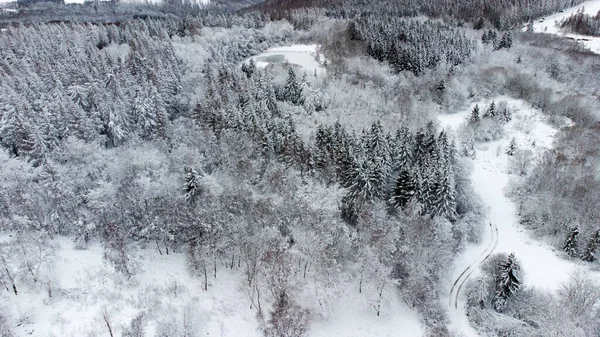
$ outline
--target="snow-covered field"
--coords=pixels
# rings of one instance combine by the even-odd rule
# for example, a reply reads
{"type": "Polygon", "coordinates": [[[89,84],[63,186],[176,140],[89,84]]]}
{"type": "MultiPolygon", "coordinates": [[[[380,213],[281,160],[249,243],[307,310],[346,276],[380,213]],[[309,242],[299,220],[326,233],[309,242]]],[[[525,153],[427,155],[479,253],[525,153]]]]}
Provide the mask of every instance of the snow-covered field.
{"type": "MultiPolygon", "coordinates": [[[[186,267],[185,253],[175,253],[160,255],[156,249],[134,249],[138,272],[128,281],[118,275],[103,260],[103,250],[100,244],[95,243],[85,250],[74,249],[73,243],[67,238],[56,238],[53,242],[56,246],[55,263],[46,271],[51,280],[52,296],[48,296],[48,283],[27,285],[18,282],[18,295],[2,290],[0,294],[0,306],[9,311],[11,317],[20,323],[14,330],[17,336],[62,337],[99,336],[109,335],[103,317],[104,312],[108,313],[115,336],[119,336],[137,314],[145,313],[144,325],[146,336],[155,336],[160,323],[171,320],[178,324],[189,314],[197,324],[197,333],[193,336],[261,337],[256,309],[250,309],[250,300],[244,285],[244,273],[240,270],[230,270],[219,264],[217,278],[209,277],[209,291],[204,291],[201,277],[191,277],[186,267]]],[[[331,336],[396,336],[402,330],[402,336],[413,337],[422,336],[421,324],[416,314],[408,309],[395,292],[394,287],[389,287],[385,296],[387,300],[381,315],[377,317],[367,294],[359,294],[355,282],[348,282],[336,302],[332,304],[331,312],[326,319],[314,315],[310,336],[318,337],[331,336]]],[[[1,235],[0,240],[8,240],[7,235],[1,235]]]]}
{"type": "Polygon", "coordinates": [[[561,31],[557,24],[563,20],[577,13],[582,12],[591,15],[596,15],[600,10],[600,0],[591,0],[574,7],[567,9],[562,12],[537,20],[533,24],[533,32],[542,32],[552,34],[560,35],[577,40],[580,43],[593,52],[600,54],[600,37],[586,36],[577,34],[565,33],[561,31]]]}
{"type": "Polygon", "coordinates": [[[309,45],[295,45],[271,48],[263,53],[251,57],[243,61],[243,63],[247,63],[252,59],[258,68],[264,68],[270,65],[282,64],[286,62],[290,64],[299,66],[306,75],[312,75],[323,76],[325,73],[324,63],[325,59],[324,55],[319,51],[320,47],[316,44],[309,45]]]}
{"type": "MultiPolygon", "coordinates": [[[[540,111],[531,107],[528,103],[508,97],[494,97],[495,102],[506,101],[514,117],[505,127],[505,133],[502,139],[477,145],[476,158],[473,163],[472,181],[475,189],[488,208],[488,222],[495,224],[498,229],[497,245],[493,252],[514,253],[521,263],[524,274],[524,285],[547,291],[554,292],[562,283],[566,282],[573,271],[577,269],[588,269],[582,264],[564,259],[561,253],[549,246],[534,239],[520,226],[516,206],[506,195],[506,190],[511,179],[517,179],[509,170],[509,156],[505,153],[510,141],[514,136],[518,148],[531,150],[535,159],[546,150],[552,148],[553,140],[557,130],[548,123],[540,111]]],[[[491,236],[487,233],[493,229],[486,224],[485,238],[481,244],[468,247],[455,261],[452,277],[448,282],[448,290],[453,283],[466,268],[481,261],[480,256],[490,244],[491,236]]],[[[468,336],[477,336],[469,324],[464,312],[464,302],[459,295],[458,308],[450,307],[451,328],[468,336]]],[[[443,128],[456,130],[467,121],[475,104],[474,102],[468,109],[456,114],[439,116],[439,123],[443,128]]],[[[480,107],[487,107],[492,100],[478,102],[480,107]]],[[[473,276],[478,274],[480,268],[476,267],[473,276]]],[[[595,275],[600,279],[600,275],[595,275]]]]}

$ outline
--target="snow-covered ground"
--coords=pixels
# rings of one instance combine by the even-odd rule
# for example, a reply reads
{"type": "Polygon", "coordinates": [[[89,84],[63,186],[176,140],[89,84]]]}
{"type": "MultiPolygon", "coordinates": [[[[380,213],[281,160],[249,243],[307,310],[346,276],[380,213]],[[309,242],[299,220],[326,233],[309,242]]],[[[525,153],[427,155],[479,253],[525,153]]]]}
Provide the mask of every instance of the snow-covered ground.
{"type": "Polygon", "coordinates": [[[577,13],[582,12],[591,15],[596,15],[600,10],[600,0],[591,0],[574,7],[567,9],[562,12],[537,20],[533,22],[533,32],[542,32],[552,34],[560,35],[577,40],[588,49],[595,53],[600,54],[600,37],[586,36],[577,34],[565,33],[561,31],[557,24],[563,20],[577,13]]]}
{"type": "Polygon", "coordinates": [[[58,238],[53,241],[57,246],[56,261],[51,269],[53,295],[49,298],[46,284],[30,285],[18,284],[19,294],[15,295],[4,291],[0,292],[0,302],[8,308],[12,317],[23,323],[14,329],[18,336],[53,336],[60,337],[98,335],[106,335],[107,331],[102,318],[104,307],[111,318],[115,336],[120,336],[124,327],[139,313],[146,312],[146,334],[153,337],[159,321],[169,318],[165,313],[172,313],[175,319],[181,319],[185,307],[192,307],[200,325],[199,330],[211,336],[257,336],[257,326],[254,310],[248,310],[250,302],[241,290],[241,276],[222,267],[217,279],[209,279],[210,292],[202,291],[201,279],[191,277],[188,273],[184,254],[175,253],[160,255],[156,250],[146,249],[135,251],[139,272],[129,282],[115,274],[114,270],[103,262],[103,250],[99,244],[93,244],[86,250],[75,250],[71,241],[65,238],[58,238]]]}
{"type": "MultiPolygon", "coordinates": [[[[479,273],[478,265],[482,260],[482,254],[494,239],[490,234],[491,228],[487,223],[493,223],[498,229],[497,244],[492,253],[504,252],[509,253],[514,252],[520,262],[525,275],[524,285],[552,292],[568,279],[571,273],[576,269],[587,269],[584,265],[564,259],[555,249],[534,239],[520,226],[516,206],[506,195],[506,190],[510,180],[515,177],[509,170],[509,156],[505,153],[510,141],[514,136],[518,148],[531,150],[534,157],[541,155],[544,151],[551,148],[557,130],[547,122],[541,112],[533,108],[526,102],[508,97],[494,97],[495,102],[506,101],[514,117],[505,127],[504,137],[500,140],[476,145],[476,158],[473,162],[472,183],[488,209],[488,218],[485,224],[486,232],[484,239],[480,245],[471,245],[455,260],[452,277],[448,282],[448,294],[452,285],[469,266],[474,265],[473,277],[479,273]]],[[[459,295],[457,308],[450,306],[451,329],[467,336],[477,336],[476,332],[470,327],[464,311],[464,300],[459,295]]],[[[468,109],[456,114],[439,116],[439,123],[443,128],[456,130],[467,121],[475,104],[474,102],[468,109]]],[[[492,100],[477,102],[482,110],[488,107],[492,100]]],[[[446,303],[450,302],[450,298],[446,298],[446,303]]]]}
{"type": "MultiPolygon", "coordinates": [[[[26,285],[22,282],[17,282],[18,296],[4,290],[0,291],[0,308],[8,310],[11,317],[19,322],[19,326],[13,328],[16,336],[63,337],[98,336],[109,335],[102,316],[104,310],[108,313],[115,336],[120,336],[125,328],[137,314],[145,312],[145,331],[147,336],[155,336],[159,323],[166,320],[181,321],[186,313],[193,315],[192,319],[198,323],[198,336],[247,337],[261,337],[256,309],[250,309],[250,301],[244,283],[245,278],[241,270],[230,270],[219,264],[217,278],[209,277],[209,291],[203,291],[202,277],[191,277],[186,267],[185,253],[175,253],[160,255],[156,249],[133,249],[138,271],[129,282],[118,275],[103,260],[103,250],[100,244],[95,243],[85,250],[74,249],[73,243],[68,239],[59,237],[52,241],[56,246],[55,263],[48,269],[52,287],[52,298],[48,294],[47,283],[26,285]]],[[[310,337],[339,336],[355,337],[364,336],[397,336],[400,330],[405,337],[418,337],[423,335],[419,317],[407,307],[398,296],[393,287],[387,288],[381,317],[377,317],[368,293],[358,294],[356,282],[345,282],[326,319],[314,315],[310,337]]],[[[0,243],[9,240],[8,235],[0,233],[0,243]]],[[[309,291],[301,296],[310,296],[309,291]]],[[[306,302],[315,302],[307,297],[306,302]]]]}
{"type": "Polygon", "coordinates": [[[324,55],[319,51],[320,47],[316,44],[309,45],[295,45],[271,48],[263,53],[251,57],[243,61],[243,63],[247,63],[252,59],[258,68],[264,68],[270,65],[281,64],[287,62],[287,63],[299,66],[307,75],[312,75],[323,76],[325,73],[324,63],[325,59],[324,55]]]}

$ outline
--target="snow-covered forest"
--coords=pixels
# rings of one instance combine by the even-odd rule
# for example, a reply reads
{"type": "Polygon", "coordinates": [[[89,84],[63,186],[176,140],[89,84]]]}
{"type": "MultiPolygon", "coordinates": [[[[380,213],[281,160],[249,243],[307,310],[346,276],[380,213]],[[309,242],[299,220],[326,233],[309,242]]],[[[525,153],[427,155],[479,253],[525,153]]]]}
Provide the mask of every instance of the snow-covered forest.
{"type": "Polygon", "coordinates": [[[21,2],[0,14],[0,336],[269,336],[597,336],[600,332],[600,270],[597,256],[600,243],[600,175],[599,166],[600,56],[562,33],[597,34],[582,26],[597,19],[569,9],[582,1],[404,1],[268,1],[257,4],[253,1],[168,2],[149,4],[102,2],[76,4],[21,2]],[[540,32],[532,22],[555,13],[564,14],[549,33],[540,32]]]}

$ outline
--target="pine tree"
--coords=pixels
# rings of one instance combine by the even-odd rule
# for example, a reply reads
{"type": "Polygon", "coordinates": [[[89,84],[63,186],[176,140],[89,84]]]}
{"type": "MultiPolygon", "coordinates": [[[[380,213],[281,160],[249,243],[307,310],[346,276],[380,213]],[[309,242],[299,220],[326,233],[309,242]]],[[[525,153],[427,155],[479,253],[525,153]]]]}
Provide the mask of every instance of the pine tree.
{"type": "Polygon", "coordinates": [[[481,17],[474,23],[473,28],[474,30],[478,30],[482,29],[484,25],[484,21],[483,17],[481,17]]]}
{"type": "Polygon", "coordinates": [[[488,36],[488,32],[486,31],[484,31],[482,35],[481,41],[482,39],[482,44],[486,45],[487,44],[491,41],[490,40],[488,36]]]}
{"type": "Polygon", "coordinates": [[[438,93],[438,95],[442,95],[446,89],[445,81],[443,80],[441,80],[436,87],[436,89],[438,93]]]}
{"type": "Polygon", "coordinates": [[[514,253],[511,253],[505,261],[500,264],[498,274],[496,278],[496,292],[493,301],[493,306],[496,311],[502,311],[508,299],[520,289],[521,283],[516,274],[520,267],[515,258],[514,253]]]}
{"type": "Polygon", "coordinates": [[[478,105],[475,105],[475,106],[471,113],[470,122],[472,124],[477,124],[480,120],[480,110],[478,105]]]}
{"type": "Polygon", "coordinates": [[[199,185],[197,180],[199,176],[193,167],[185,167],[185,180],[183,189],[185,194],[186,201],[191,204],[193,202],[198,191],[199,185]]]}
{"type": "Polygon", "coordinates": [[[575,257],[578,255],[579,249],[579,235],[580,233],[578,228],[577,227],[573,227],[570,231],[563,245],[562,249],[571,257],[575,257]]]}
{"type": "Polygon", "coordinates": [[[256,71],[256,67],[253,59],[249,59],[251,60],[247,63],[243,63],[241,68],[242,72],[243,72],[246,74],[247,78],[251,78],[255,71],[256,71]]]}
{"type": "Polygon", "coordinates": [[[506,150],[506,154],[510,156],[512,156],[516,153],[517,149],[516,143],[516,139],[513,137],[510,142],[508,147],[506,150]]]}
{"type": "Polygon", "coordinates": [[[597,260],[596,254],[599,246],[600,246],[600,229],[596,231],[595,231],[589,239],[585,250],[581,257],[583,261],[593,262],[597,260]]]}
{"type": "Polygon", "coordinates": [[[408,170],[405,169],[401,171],[396,180],[396,186],[394,192],[393,201],[395,205],[399,207],[403,207],[411,201],[414,197],[416,193],[416,186],[415,182],[413,178],[408,170]]]}
{"type": "Polygon", "coordinates": [[[506,123],[510,122],[510,121],[512,118],[510,110],[508,108],[504,108],[502,112],[501,113],[501,120],[506,123]]]}
{"type": "Polygon", "coordinates": [[[513,43],[512,37],[510,33],[511,32],[505,32],[502,39],[504,40],[504,48],[510,49],[512,47],[513,43]]]}
{"type": "Polygon", "coordinates": [[[486,117],[492,117],[492,118],[496,116],[496,106],[494,101],[492,101],[492,102],[487,110],[485,115],[483,116],[486,117]]]}
{"type": "Polygon", "coordinates": [[[425,143],[425,135],[422,129],[421,129],[415,134],[413,152],[412,158],[414,163],[419,167],[422,166],[425,160],[426,152],[427,154],[425,143]]]}
{"type": "Polygon", "coordinates": [[[453,175],[450,170],[446,169],[447,170],[440,170],[437,176],[437,180],[434,185],[433,190],[431,212],[432,216],[443,216],[450,220],[454,220],[456,217],[456,194],[454,186],[454,180],[453,175]]]}
{"type": "Polygon", "coordinates": [[[407,127],[403,127],[397,131],[394,142],[396,148],[395,155],[391,160],[395,163],[393,168],[394,170],[402,168],[403,169],[407,169],[412,166],[413,162],[413,141],[411,133],[407,127]]]}
{"type": "Polygon", "coordinates": [[[283,95],[285,100],[290,102],[295,105],[300,104],[301,100],[301,96],[302,92],[300,84],[298,82],[296,74],[293,68],[290,67],[288,70],[288,77],[285,84],[284,89],[283,95]]]}

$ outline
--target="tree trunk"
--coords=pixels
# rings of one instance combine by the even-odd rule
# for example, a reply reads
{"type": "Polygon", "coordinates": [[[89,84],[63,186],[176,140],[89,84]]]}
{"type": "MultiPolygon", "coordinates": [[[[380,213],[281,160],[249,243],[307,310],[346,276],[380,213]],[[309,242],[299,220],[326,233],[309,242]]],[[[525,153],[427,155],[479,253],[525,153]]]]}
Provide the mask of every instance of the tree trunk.
{"type": "Polygon", "coordinates": [[[107,309],[104,309],[103,314],[103,318],[106,325],[108,329],[110,337],[114,337],[114,336],[111,325],[110,320],[110,319],[106,310],[107,309]]]}
{"type": "Polygon", "coordinates": [[[217,278],[217,258],[215,253],[214,256],[213,260],[214,272],[214,278],[217,278]]]}
{"type": "Polygon", "coordinates": [[[209,289],[207,288],[208,282],[207,271],[206,264],[205,260],[203,258],[203,265],[204,283],[204,288],[206,292],[209,289]]]}
{"type": "MultiPolygon", "coordinates": [[[[257,293],[257,297],[258,309],[259,313],[262,313],[262,310],[260,300],[260,291],[257,287],[256,289],[257,293]]],[[[255,286],[256,288],[256,285],[255,286]]]]}
{"type": "Polygon", "coordinates": [[[307,268],[309,263],[308,260],[305,264],[304,269],[303,276],[304,280],[306,278],[307,268]]]}
{"type": "Polygon", "coordinates": [[[17,288],[15,284],[14,279],[10,273],[7,266],[6,267],[6,262],[2,256],[2,261],[5,265],[5,271],[8,278],[12,285],[12,288],[16,296],[18,293],[17,288]]]}
{"type": "Polygon", "coordinates": [[[381,306],[382,298],[382,294],[383,288],[382,288],[379,293],[379,296],[377,308],[377,314],[378,318],[380,316],[381,306]]]}
{"type": "Polygon", "coordinates": [[[364,269],[364,265],[361,270],[361,273],[359,283],[359,293],[362,293],[362,287],[363,279],[364,269]]]}
{"type": "Polygon", "coordinates": [[[160,248],[158,241],[154,241],[156,242],[156,247],[162,257],[163,254],[160,248]]]}

